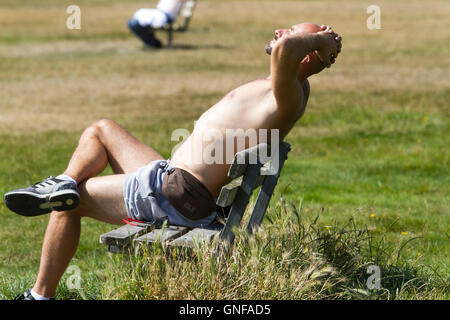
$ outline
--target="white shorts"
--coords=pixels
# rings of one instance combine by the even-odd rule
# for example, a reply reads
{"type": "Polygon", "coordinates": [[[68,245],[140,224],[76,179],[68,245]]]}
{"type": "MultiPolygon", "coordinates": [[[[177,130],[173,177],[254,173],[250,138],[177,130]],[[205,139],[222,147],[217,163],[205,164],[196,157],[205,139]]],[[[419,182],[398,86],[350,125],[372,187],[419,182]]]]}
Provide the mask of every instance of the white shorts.
{"type": "Polygon", "coordinates": [[[170,203],[162,194],[162,184],[164,176],[171,167],[169,160],[156,160],[140,168],[136,172],[126,174],[123,189],[124,199],[128,217],[139,220],[146,221],[151,221],[168,219],[170,224],[179,226],[194,227],[206,226],[212,223],[216,216],[216,211],[212,212],[208,217],[197,220],[191,220],[185,217],[174,208],[170,203]]]}
{"type": "Polygon", "coordinates": [[[162,27],[168,23],[168,17],[163,11],[156,9],[140,9],[134,14],[133,18],[143,27],[161,28],[162,27]]]}

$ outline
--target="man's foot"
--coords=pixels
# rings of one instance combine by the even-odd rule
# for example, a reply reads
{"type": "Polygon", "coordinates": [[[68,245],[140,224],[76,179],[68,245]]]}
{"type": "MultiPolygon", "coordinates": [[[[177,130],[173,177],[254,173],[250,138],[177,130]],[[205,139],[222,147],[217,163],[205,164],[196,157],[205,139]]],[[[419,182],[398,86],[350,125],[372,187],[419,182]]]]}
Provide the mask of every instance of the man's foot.
{"type": "MultiPolygon", "coordinates": [[[[14,300],[36,300],[31,293],[31,289],[27,289],[24,293],[21,293],[14,298],[14,300]]],[[[48,298],[48,300],[55,300],[55,298],[48,298]]]]}
{"type": "Polygon", "coordinates": [[[155,38],[154,38],[152,42],[151,40],[151,47],[158,49],[162,48],[162,42],[159,40],[155,38]]]}
{"type": "Polygon", "coordinates": [[[158,43],[153,43],[152,45],[144,44],[144,47],[143,45],[142,50],[147,51],[156,51],[162,48],[162,43],[160,42],[158,43]]]}
{"type": "Polygon", "coordinates": [[[154,32],[152,28],[148,26],[141,26],[138,20],[134,18],[133,18],[128,21],[128,26],[133,33],[139,38],[143,41],[146,46],[153,49],[157,49],[162,48],[162,43],[155,37],[154,32]]]}
{"type": "Polygon", "coordinates": [[[10,191],[4,195],[5,204],[11,211],[24,216],[36,216],[48,213],[54,210],[59,211],[66,211],[74,209],[78,206],[80,198],[76,184],[70,181],[49,177],[43,181],[35,184],[27,188],[10,191]]]}

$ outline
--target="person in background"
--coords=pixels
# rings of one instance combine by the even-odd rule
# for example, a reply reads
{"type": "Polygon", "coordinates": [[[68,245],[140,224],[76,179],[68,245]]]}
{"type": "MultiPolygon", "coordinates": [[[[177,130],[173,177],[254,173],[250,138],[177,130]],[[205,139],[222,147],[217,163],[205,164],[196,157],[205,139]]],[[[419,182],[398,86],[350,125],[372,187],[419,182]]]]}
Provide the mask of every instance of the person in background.
{"type": "Polygon", "coordinates": [[[159,0],[156,9],[143,8],[138,10],[128,22],[128,26],[133,33],[144,42],[147,47],[156,48],[162,48],[162,42],[156,38],[154,34],[154,29],[162,28],[165,25],[174,21],[178,15],[183,4],[184,0],[159,0]]]}

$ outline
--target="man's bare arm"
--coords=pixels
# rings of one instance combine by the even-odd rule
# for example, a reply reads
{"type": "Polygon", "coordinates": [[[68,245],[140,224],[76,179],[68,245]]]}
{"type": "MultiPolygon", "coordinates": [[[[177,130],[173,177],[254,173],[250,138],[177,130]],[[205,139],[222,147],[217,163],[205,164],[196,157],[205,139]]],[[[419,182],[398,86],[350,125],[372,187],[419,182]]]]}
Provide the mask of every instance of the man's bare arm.
{"type": "Polygon", "coordinates": [[[313,34],[298,34],[296,35],[289,35],[284,37],[273,46],[271,54],[271,69],[272,87],[274,95],[280,108],[298,107],[301,103],[303,98],[301,94],[301,85],[297,79],[300,68],[300,63],[306,56],[309,52],[313,51],[316,46],[316,36],[313,34]]]}
{"type": "Polygon", "coordinates": [[[305,58],[307,54],[313,51],[317,51],[324,65],[328,68],[331,64],[331,56],[337,57],[338,46],[334,39],[334,33],[328,33],[328,29],[317,33],[304,33],[288,35],[282,38],[276,43],[272,49],[271,58],[271,68],[272,86],[274,95],[280,108],[291,110],[291,108],[298,108],[302,103],[304,98],[302,95],[301,85],[297,79],[301,65],[300,62],[305,58]]]}

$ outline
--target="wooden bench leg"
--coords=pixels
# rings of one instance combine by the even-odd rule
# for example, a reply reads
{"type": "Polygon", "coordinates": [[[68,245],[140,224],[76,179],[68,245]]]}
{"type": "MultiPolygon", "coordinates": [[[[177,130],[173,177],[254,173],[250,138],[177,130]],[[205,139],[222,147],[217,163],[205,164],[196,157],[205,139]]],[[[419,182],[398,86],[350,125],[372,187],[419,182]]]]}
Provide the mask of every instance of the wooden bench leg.
{"type": "Polygon", "coordinates": [[[265,214],[279,177],[284,163],[287,158],[287,154],[290,150],[290,145],[286,143],[282,143],[280,146],[279,159],[279,163],[278,172],[274,175],[270,175],[266,177],[263,183],[251,215],[249,221],[247,225],[247,231],[250,235],[254,232],[257,227],[259,227],[262,221],[265,214]]]}
{"type": "Polygon", "coordinates": [[[173,23],[170,23],[167,31],[167,40],[168,42],[167,47],[170,48],[172,47],[173,37],[173,23]]]}
{"type": "Polygon", "coordinates": [[[243,179],[242,184],[238,191],[232,206],[228,217],[227,222],[220,234],[219,238],[219,242],[217,252],[219,254],[225,251],[227,251],[230,245],[233,241],[235,236],[232,229],[240,224],[242,218],[248,203],[253,190],[253,186],[254,186],[259,175],[260,171],[262,165],[259,163],[250,167],[249,167],[243,179]]]}

